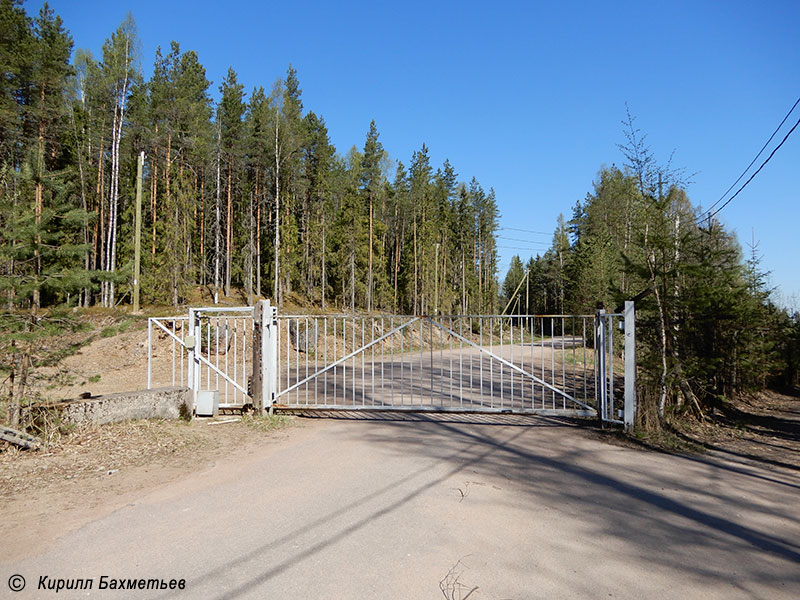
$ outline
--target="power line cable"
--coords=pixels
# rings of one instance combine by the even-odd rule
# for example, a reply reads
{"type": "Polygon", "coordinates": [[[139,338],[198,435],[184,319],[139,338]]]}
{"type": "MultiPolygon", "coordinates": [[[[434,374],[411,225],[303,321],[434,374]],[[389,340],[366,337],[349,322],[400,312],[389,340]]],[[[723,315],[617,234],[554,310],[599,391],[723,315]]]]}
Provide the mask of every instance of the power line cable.
{"type": "Polygon", "coordinates": [[[548,242],[542,242],[531,240],[501,236],[497,235],[496,238],[511,241],[529,243],[529,244],[549,246],[548,242]]]}
{"type": "Polygon", "coordinates": [[[517,250],[521,250],[531,252],[539,252],[542,250],[540,249],[531,248],[517,247],[511,246],[497,245],[496,248],[508,249],[517,250]]]}
{"type": "Polygon", "coordinates": [[[705,211],[704,214],[708,213],[708,215],[704,217],[700,216],[700,220],[712,217],[716,212],[711,214],[713,210],[725,197],[741,180],[761,155],[775,136],[783,126],[796,107],[800,104],[800,96],[795,102],[789,111],[775,130],[753,159],[740,175],[723,194],[720,198],[705,211]]]}
{"type": "Polygon", "coordinates": [[[715,211],[702,217],[698,220],[698,224],[704,220],[709,220],[715,216],[729,204],[754,178],[771,159],[800,124],[800,118],[794,125],[780,143],[771,153],[761,165],[739,189],[715,211]]]}
{"type": "Polygon", "coordinates": [[[517,228],[500,226],[499,229],[504,230],[522,232],[527,233],[531,233],[541,235],[552,235],[553,232],[546,232],[530,230],[517,228]]]}

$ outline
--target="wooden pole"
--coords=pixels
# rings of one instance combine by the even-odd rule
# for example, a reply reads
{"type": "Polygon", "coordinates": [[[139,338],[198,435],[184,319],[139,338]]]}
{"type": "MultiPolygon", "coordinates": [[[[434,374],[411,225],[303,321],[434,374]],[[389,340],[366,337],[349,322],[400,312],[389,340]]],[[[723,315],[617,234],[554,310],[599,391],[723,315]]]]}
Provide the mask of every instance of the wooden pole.
{"type": "Polygon", "coordinates": [[[135,220],[135,251],[133,288],[133,313],[139,312],[140,306],[140,275],[141,241],[142,183],[144,158],[144,150],[139,155],[137,170],[136,201],[135,220]]]}

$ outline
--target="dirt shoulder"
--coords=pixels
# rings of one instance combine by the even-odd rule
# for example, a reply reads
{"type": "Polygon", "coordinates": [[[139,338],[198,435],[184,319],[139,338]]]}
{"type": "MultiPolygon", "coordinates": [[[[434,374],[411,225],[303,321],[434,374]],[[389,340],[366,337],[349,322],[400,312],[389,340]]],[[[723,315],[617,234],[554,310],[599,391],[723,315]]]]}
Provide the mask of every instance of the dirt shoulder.
{"type": "Polygon", "coordinates": [[[63,535],[132,502],[145,493],[168,483],[177,481],[220,460],[245,455],[258,445],[283,441],[298,424],[293,418],[285,417],[273,422],[258,420],[227,422],[231,419],[183,421],[140,421],[85,428],[61,437],[41,451],[29,452],[6,448],[0,455],[0,536],[4,541],[4,558],[21,557],[42,549],[63,535]]]}
{"type": "Polygon", "coordinates": [[[615,444],[631,447],[644,447],[655,451],[682,454],[717,454],[728,460],[741,463],[753,463],[772,468],[783,468],[800,471],[800,393],[783,394],[775,391],[768,391],[747,399],[737,400],[728,403],[711,418],[707,417],[703,420],[684,418],[680,423],[665,431],[630,437],[617,430],[585,429],[586,433],[615,444]]]}
{"type": "Polygon", "coordinates": [[[800,394],[786,394],[770,391],[752,398],[731,402],[713,422],[694,423],[683,432],[688,438],[698,443],[708,450],[721,452],[736,460],[755,461],[769,465],[800,470],[800,394]]]}

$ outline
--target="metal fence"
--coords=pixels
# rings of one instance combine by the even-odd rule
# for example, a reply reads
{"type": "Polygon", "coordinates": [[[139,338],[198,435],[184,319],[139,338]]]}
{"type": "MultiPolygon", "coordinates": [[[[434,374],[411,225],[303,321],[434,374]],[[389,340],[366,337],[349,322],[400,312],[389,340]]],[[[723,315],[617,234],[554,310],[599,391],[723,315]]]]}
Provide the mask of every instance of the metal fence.
{"type": "Polygon", "coordinates": [[[278,315],[278,406],[289,408],[316,408],[508,411],[512,412],[575,411],[583,413],[593,410],[596,381],[592,343],[594,317],[589,315],[521,316],[480,315],[428,317],[327,315],[278,315]]]}
{"type": "Polygon", "coordinates": [[[255,322],[253,307],[190,309],[188,318],[150,319],[148,331],[148,387],[153,387],[160,376],[163,384],[185,385],[195,391],[218,390],[220,407],[240,407],[261,397],[263,406],[287,409],[410,410],[502,412],[597,416],[608,422],[631,424],[635,407],[635,343],[633,303],[626,303],[625,313],[598,312],[594,315],[451,315],[438,317],[385,315],[279,315],[270,307],[262,323],[255,322]],[[259,371],[258,390],[251,389],[254,371],[259,371]],[[267,355],[255,352],[254,339],[267,355]]]}
{"type": "Polygon", "coordinates": [[[179,385],[191,388],[196,392],[215,391],[219,393],[219,408],[238,408],[250,402],[251,396],[249,385],[252,377],[253,337],[253,307],[211,308],[190,309],[188,317],[152,318],[148,320],[148,388],[164,385],[179,385]],[[172,371],[165,369],[163,363],[165,341],[170,353],[172,371]]]}
{"type": "Polygon", "coordinates": [[[636,355],[635,310],[633,301],[625,301],[624,312],[609,313],[602,309],[597,311],[595,318],[595,344],[598,349],[595,370],[598,384],[595,402],[595,407],[601,421],[622,424],[627,428],[632,428],[634,422],[636,409],[636,355]]]}
{"type": "Polygon", "coordinates": [[[147,388],[170,386],[188,387],[188,369],[187,360],[188,354],[184,342],[185,338],[189,335],[189,316],[176,316],[178,317],[148,318],[148,332],[147,353],[148,357],[147,374],[147,388]]]}

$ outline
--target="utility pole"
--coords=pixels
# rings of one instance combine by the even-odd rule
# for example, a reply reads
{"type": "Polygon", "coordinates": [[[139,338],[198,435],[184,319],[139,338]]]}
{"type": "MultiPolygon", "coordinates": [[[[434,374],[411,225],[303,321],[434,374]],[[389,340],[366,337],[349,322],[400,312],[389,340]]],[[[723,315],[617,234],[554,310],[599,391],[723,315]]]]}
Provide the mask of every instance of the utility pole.
{"type": "MultiPolygon", "coordinates": [[[[520,300],[517,297],[517,293],[518,293],[523,283],[527,280],[528,274],[528,270],[526,270],[523,278],[522,278],[509,299],[503,311],[499,314],[504,315],[515,299],[520,300]]],[[[513,314],[513,306],[512,308],[512,312],[508,314],[513,314]]]]}
{"type": "Polygon", "coordinates": [[[141,220],[142,186],[143,168],[145,153],[141,151],[138,158],[137,171],[136,196],[135,221],[135,251],[133,289],[133,313],[139,313],[140,288],[140,269],[141,247],[141,220]]]}
{"type": "MultiPolygon", "coordinates": [[[[526,281],[526,315],[530,315],[530,307],[529,298],[530,286],[529,269],[526,269],[525,275],[526,281]]],[[[526,324],[527,326],[530,322],[530,319],[528,317],[526,324]]]]}

